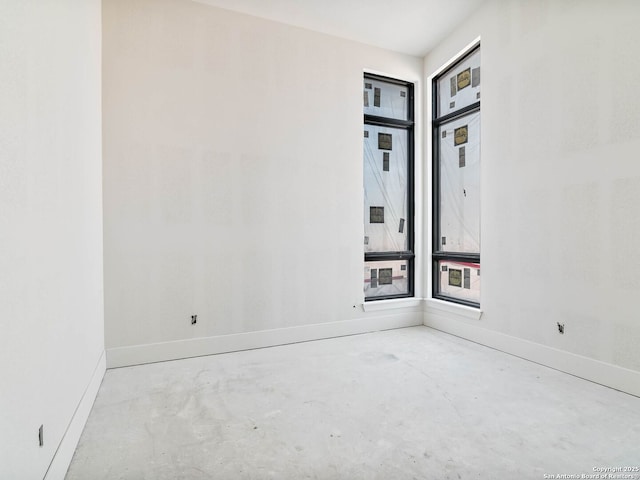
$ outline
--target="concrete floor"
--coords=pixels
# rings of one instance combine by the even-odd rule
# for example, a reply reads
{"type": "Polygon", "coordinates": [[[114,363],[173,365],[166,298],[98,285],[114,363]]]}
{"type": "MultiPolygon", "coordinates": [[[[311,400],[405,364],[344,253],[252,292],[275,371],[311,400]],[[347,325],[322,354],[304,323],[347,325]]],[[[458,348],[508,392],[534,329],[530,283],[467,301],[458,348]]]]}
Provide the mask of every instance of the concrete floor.
{"type": "Polygon", "coordinates": [[[595,467],[640,466],[640,398],[621,393],[425,327],[415,327],[271,348],[118,369],[108,371],[69,470],[66,480],[133,479],[351,479],[541,479],[548,475],[593,475],[595,467]]]}

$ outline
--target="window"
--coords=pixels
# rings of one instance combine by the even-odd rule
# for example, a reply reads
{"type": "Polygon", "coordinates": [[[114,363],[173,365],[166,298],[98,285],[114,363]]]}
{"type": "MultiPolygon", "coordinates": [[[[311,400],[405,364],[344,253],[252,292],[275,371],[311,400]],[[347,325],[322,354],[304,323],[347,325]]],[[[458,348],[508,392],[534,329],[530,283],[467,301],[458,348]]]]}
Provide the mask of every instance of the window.
{"type": "Polygon", "coordinates": [[[413,296],[414,272],[414,233],[413,210],[414,187],[413,178],[414,146],[414,129],[413,84],[390,78],[365,74],[364,79],[364,215],[364,285],[365,301],[413,296]]]}
{"type": "Polygon", "coordinates": [[[433,80],[433,255],[433,297],[476,307],[480,306],[480,50],[479,45],[464,56],[452,66],[433,80]]]}

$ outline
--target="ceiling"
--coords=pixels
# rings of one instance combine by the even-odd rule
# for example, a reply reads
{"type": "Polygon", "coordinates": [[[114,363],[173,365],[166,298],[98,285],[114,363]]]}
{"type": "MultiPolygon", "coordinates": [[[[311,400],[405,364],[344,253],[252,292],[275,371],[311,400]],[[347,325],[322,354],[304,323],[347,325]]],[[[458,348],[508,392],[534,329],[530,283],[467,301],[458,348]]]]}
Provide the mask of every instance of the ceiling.
{"type": "Polygon", "coordinates": [[[485,0],[382,0],[195,0],[214,6],[276,21],[416,56],[422,56],[434,47],[458,24],[471,14],[485,0]]]}

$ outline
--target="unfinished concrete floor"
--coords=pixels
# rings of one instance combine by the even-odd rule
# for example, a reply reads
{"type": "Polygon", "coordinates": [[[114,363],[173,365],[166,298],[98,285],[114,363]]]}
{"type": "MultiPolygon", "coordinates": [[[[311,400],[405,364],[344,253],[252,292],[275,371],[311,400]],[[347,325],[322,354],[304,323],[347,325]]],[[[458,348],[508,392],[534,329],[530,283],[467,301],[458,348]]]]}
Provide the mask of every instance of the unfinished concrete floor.
{"type": "Polygon", "coordinates": [[[253,479],[541,479],[548,475],[594,475],[594,468],[640,466],[640,399],[425,327],[415,327],[257,350],[108,370],[69,470],[66,480],[253,479]]]}

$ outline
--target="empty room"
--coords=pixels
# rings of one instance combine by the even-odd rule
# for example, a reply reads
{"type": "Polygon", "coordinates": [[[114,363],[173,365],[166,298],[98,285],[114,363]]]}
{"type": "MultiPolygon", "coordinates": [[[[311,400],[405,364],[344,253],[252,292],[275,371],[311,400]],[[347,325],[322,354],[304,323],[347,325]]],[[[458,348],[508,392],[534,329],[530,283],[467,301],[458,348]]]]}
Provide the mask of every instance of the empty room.
{"type": "Polygon", "coordinates": [[[640,315],[634,311],[640,283],[640,3],[634,0],[102,0],[1,0],[0,17],[0,480],[287,479],[640,479],[640,315]]]}

